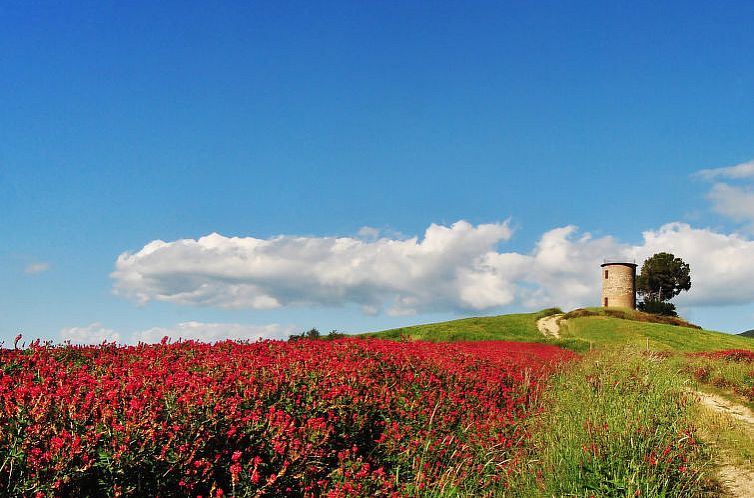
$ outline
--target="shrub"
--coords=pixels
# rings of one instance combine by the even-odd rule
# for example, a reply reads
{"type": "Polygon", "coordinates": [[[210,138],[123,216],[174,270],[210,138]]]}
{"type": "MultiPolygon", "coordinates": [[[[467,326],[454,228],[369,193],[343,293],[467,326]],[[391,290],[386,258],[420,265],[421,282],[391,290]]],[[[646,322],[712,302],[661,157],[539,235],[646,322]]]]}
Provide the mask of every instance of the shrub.
{"type": "Polygon", "coordinates": [[[645,299],[638,303],[638,309],[641,311],[657,315],[677,317],[677,314],[675,304],[664,301],[645,299]]]}

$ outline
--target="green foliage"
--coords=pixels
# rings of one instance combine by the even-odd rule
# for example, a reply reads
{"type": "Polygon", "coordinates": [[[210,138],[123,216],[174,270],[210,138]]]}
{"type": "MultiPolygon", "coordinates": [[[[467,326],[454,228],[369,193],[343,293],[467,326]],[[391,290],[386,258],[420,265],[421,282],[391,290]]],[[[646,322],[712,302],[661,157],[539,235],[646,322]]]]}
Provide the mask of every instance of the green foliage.
{"type": "Polygon", "coordinates": [[[702,496],[715,490],[715,483],[708,477],[711,473],[708,448],[699,442],[694,423],[694,399],[684,388],[683,379],[676,375],[671,365],[661,359],[629,348],[592,353],[557,378],[542,400],[547,410],[534,422],[532,452],[524,458],[511,486],[515,496],[537,496],[614,497],[647,496],[681,497],[702,496]]]}
{"type": "Polygon", "coordinates": [[[293,334],[289,335],[289,341],[294,342],[301,339],[310,339],[315,340],[320,338],[320,333],[317,328],[313,328],[309,330],[300,334],[293,334]]]}
{"type": "Polygon", "coordinates": [[[637,304],[640,311],[652,314],[666,316],[678,316],[676,310],[675,305],[671,303],[647,298],[637,304]]]}
{"type": "Polygon", "coordinates": [[[633,310],[625,308],[610,308],[601,307],[597,308],[581,308],[568,312],[563,316],[563,320],[578,318],[589,316],[606,316],[626,320],[653,323],[659,323],[697,329],[701,329],[701,327],[689,322],[678,316],[669,316],[652,314],[638,310],[633,310]]]}
{"type": "Polygon", "coordinates": [[[342,338],[347,337],[347,334],[339,332],[336,330],[332,330],[326,335],[322,335],[315,327],[309,330],[300,334],[293,334],[289,335],[289,341],[294,342],[302,339],[317,340],[325,340],[330,341],[342,338]]]}
{"type": "Polygon", "coordinates": [[[690,269],[689,265],[679,258],[670,253],[660,252],[647,259],[643,264],[639,275],[636,281],[636,286],[638,294],[648,301],[655,301],[662,302],[667,301],[678,295],[682,291],[688,291],[691,287],[690,269]]]}
{"type": "Polygon", "coordinates": [[[331,330],[326,336],[322,336],[324,340],[334,340],[346,337],[348,335],[347,334],[339,332],[336,330],[331,330]]]}

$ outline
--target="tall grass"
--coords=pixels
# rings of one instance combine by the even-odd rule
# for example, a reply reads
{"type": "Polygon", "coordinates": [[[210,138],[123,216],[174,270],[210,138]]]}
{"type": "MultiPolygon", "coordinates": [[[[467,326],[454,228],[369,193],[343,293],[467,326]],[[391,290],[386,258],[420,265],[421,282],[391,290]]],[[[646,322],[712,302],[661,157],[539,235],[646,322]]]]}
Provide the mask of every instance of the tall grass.
{"type": "Polygon", "coordinates": [[[710,476],[709,449],[699,442],[693,421],[694,401],[670,363],[659,357],[624,348],[587,354],[584,359],[559,376],[543,399],[544,413],[535,422],[531,452],[527,460],[521,462],[518,475],[511,482],[509,494],[515,496],[629,497],[637,496],[688,497],[708,495],[716,486],[710,476]]]}
{"type": "Polygon", "coordinates": [[[676,355],[673,359],[678,365],[678,370],[704,385],[707,390],[715,391],[728,397],[739,397],[735,401],[754,409],[754,363],[751,359],[735,361],[735,356],[731,359],[726,359],[725,355],[717,358],[713,352],[712,355],[699,354],[693,355],[676,355]]]}

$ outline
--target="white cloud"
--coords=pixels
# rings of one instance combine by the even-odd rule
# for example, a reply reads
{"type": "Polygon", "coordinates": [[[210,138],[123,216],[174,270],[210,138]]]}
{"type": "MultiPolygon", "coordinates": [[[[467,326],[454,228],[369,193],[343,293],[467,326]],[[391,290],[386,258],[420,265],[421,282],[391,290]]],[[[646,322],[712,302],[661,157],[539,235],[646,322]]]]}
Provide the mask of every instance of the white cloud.
{"type": "Polygon", "coordinates": [[[718,178],[737,179],[754,178],[754,160],[743,163],[734,166],[700,170],[694,175],[706,180],[712,180],[718,178]]]}
{"type": "Polygon", "coordinates": [[[373,227],[365,226],[360,228],[357,233],[359,237],[368,240],[376,240],[380,234],[380,230],[373,227]]]}
{"type": "Polygon", "coordinates": [[[754,242],[743,237],[674,223],[644,233],[641,245],[622,244],[610,236],[595,238],[571,225],[546,231],[529,253],[501,252],[497,246],[511,237],[507,222],[474,226],[461,220],[450,227],[431,225],[422,239],[393,240],[385,237],[369,242],[353,238],[327,238],[282,236],[267,240],[251,238],[228,238],[215,234],[195,240],[154,241],[135,253],[123,253],[118,259],[114,274],[115,292],[143,303],[154,300],[194,306],[217,306],[231,308],[262,308],[276,306],[339,306],[356,303],[366,315],[383,311],[393,316],[448,310],[481,311],[517,305],[533,309],[556,305],[568,309],[599,304],[600,267],[604,257],[641,261],[658,251],[672,252],[692,265],[692,291],[677,298],[680,306],[754,303],[754,242]]]}
{"type": "Polygon", "coordinates": [[[226,339],[254,341],[260,339],[287,339],[288,335],[294,332],[293,327],[284,327],[276,324],[264,325],[251,325],[228,323],[206,323],[191,321],[177,324],[173,327],[155,327],[134,333],[132,337],[132,342],[156,343],[166,336],[174,340],[180,339],[189,340],[196,340],[206,342],[213,342],[226,339]]]}
{"type": "Polygon", "coordinates": [[[698,171],[695,176],[709,181],[717,179],[723,179],[739,181],[739,185],[733,185],[727,182],[716,182],[706,196],[711,202],[714,212],[738,222],[748,222],[753,224],[747,228],[754,232],[754,192],[752,182],[754,178],[754,160],[733,166],[711,169],[706,169],[698,171]]]}
{"type": "Polygon", "coordinates": [[[754,267],[751,263],[754,259],[754,242],[736,234],[726,234],[707,229],[693,228],[686,224],[674,223],[666,225],[655,231],[644,232],[644,246],[634,248],[635,253],[643,259],[659,251],[670,252],[686,261],[691,266],[692,288],[688,293],[682,293],[677,299],[678,305],[699,305],[704,306],[741,304],[754,302],[754,267]]]}
{"type": "Polygon", "coordinates": [[[98,323],[93,323],[84,327],[75,327],[65,328],[60,331],[60,337],[62,341],[69,341],[74,344],[99,344],[103,342],[119,342],[120,336],[115,330],[107,328],[98,323]]]}
{"type": "Polygon", "coordinates": [[[46,272],[50,269],[50,264],[45,262],[34,262],[26,265],[24,272],[28,274],[38,274],[46,272]]]}
{"type": "Polygon", "coordinates": [[[737,221],[754,221],[754,192],[750,188],[734,186],[723,183],[716,183],[706,197],[713,202],[713,211],[737,221]]]}
{"type": "MultiPolygon", "coordinates": [[[[167,337],[174,341],[179,339],[212,342],[229,339],[234,340],[246,340],[255,341],[259,339],[270,339],[283,340],[296,330],[292,327],[285,327],[277,324],[259,325],[252,325],[232,323],[207,323],[191,321],[180,323],[172,327],[155,327],[133,333],[127,341],[133,344],[140,342],[149,343],[156,343],[167,337]]],[[[124,335],[103,326],[99,322],[83,327],[75,327],[65,328],[60,331],[61,341],[69,341],[74,344],[99,344],[103,342],[120,342],[124,335]]]]}
{"type": "MultiPolygon", "coordinates": [[[[387,305],[390,314],[408,314],[426,310],[455,308],[482,309],[488,307],[489,298],[479,301],[465,288],[487,271],[483,265],[484,254],[495,251],[498,244],[511,238],[511,230],[506,222],[473,226],[463,220],[449,227],[432,224],[426,231],[423,238],[393,239],[385,237],[372,241],[351,238],[279,236],[271,239],[233,238],[212,234],[197,240],[185,239],[172,242],[153,241],[136,253],[124,253],[119,256],[113,274],[115,293],[142,303],[155,300],[185,305],[264,309],[292,306],[339,306],[354,302],[372,311],[387,305]]],[[[501,295],[494,303],[498,305],[510,304],[513,298],[501,295]]]]}

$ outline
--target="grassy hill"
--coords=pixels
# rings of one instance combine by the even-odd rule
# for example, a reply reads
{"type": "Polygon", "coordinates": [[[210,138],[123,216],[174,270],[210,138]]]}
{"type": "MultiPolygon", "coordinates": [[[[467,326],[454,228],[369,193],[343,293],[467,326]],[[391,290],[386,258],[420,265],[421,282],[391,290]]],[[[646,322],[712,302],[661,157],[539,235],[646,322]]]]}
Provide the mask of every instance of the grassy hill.
{"type": "Polygon", "coordinates": [[[750,338],[700,329],[682,320],[664,318],[633,311],[596,308],[569,312],[561,323],[561,339],[546,338],[537,330],[536,322],[539,318],[561,312],[557,309],[549,309],[534,313],[470,318],[430,324],[411,326],[366,334],[364,335],[389,339],[426,340],[438,342],[468,340],[498,340],[539,342],[553,344],[577,351],[584,351],[594,347],[633,344],[642,347],[649,346],[652,350],[705,351],[737,348],[753,350],[754,346],[750,338]],[[657,321],[673,323],[653,323],[657,321]]]}
{"type": "Polygon", "coordinates": [[[468,318],[437,323],[417,325],[364,334],[363,335],[395,340],[402,339],[441,342],[495,340],[501,340],[531,342],[542,342],[544,336],[537,330],[536,322],[539,318],[562,312],[558,309],[553,308],[534,313],[501,315],[497,316],[468,318]]]}
{"type": "Polygon", "coordinates": [[[754,328],[753,330],[749,330],[741,333],[737,335],[751,338],[754,338],[754,328]]]}
{"type": "Polygon", "coordinates": [[[646,314],[638,312],[627,312],[623,318],[610,315],[611,309],[594,308],[587,310],[590,314],[568,318],[561,327],[561,337],[566,338],[576,338],[589,341],[598,346],[631,344],[639,346],[648,346],[654,350],[670,350],[690,352],[740,348],[745,349],[754,349],[750,339],[734,335],[695,328],[686,322],[679,321],[682,325],[675,325],[664,323],[652,323],[643,320],[651,319],[646,314]]]}

